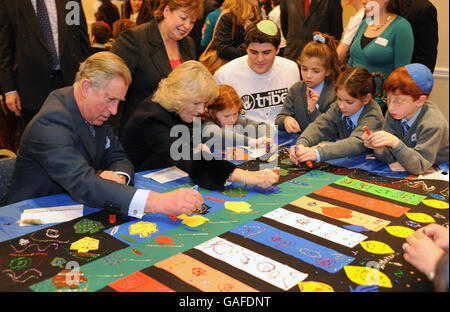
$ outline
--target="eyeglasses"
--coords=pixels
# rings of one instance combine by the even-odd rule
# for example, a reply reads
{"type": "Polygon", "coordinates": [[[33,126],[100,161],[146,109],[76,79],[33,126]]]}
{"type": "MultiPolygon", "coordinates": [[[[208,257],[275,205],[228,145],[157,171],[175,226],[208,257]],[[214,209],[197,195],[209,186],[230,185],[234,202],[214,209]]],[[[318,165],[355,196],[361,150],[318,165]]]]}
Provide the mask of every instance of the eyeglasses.
{"type": "Polygon", "coordinates": [[[410,100],[396,98],[388,96],[387,99],[387,103],[390,104],[394,105],[399,106],[407,104],[411,102],[410,100]]]}

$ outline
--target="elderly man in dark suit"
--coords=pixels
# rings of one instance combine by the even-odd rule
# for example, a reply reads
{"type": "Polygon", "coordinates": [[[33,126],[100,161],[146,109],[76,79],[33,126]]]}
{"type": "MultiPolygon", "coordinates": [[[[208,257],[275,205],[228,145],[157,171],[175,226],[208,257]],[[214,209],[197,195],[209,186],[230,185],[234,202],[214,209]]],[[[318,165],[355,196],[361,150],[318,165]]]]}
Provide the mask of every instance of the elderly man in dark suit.
{"type": "Polygon", "coordinates": [[[114,212],[140,218],[147,212],[157,212],[179,214],[185,213],[189,214],[202,204],[202,196],[194,189],[182,189],[162,194],[139,189],[129,186],[133,179],[134,169],[117,138],[107,122],[109,116],[116,114],[119,101],[124,100],[131,80],[131,75],[127,66],[120,57],[109,52],[100,52],[93,55],[81,64],[73,86],[55,90],[49,96],[40,111],[27,127],[22,138],[10,186],[4,198],[4,205],[32,198],[66,192],[76,201],[93,207],[109,209],[114,212]]]}
{"type": "Polygon", "coordinates": [[[39,110],[48,95],[51,91],[73,83],[79,63],[91,54],[86,22],[80,0],[71,1],[67,0],[0,0],[0,82],[6,94],[6,103],[10,111],[17,115],[21,114],[26,125],[39,110]]]}
{"type": "Polygon", "coordinates": [[[284,57],[296,61],[300,55],[303,48],[308,42],[312,40],[314,30],[332,35],[339,41],[341,37],[343,29],[342,16],[342,6],[340,0],[280,0],[280,15],[282,32],[287,41],[287,45],[284,52],[284,57]]]}

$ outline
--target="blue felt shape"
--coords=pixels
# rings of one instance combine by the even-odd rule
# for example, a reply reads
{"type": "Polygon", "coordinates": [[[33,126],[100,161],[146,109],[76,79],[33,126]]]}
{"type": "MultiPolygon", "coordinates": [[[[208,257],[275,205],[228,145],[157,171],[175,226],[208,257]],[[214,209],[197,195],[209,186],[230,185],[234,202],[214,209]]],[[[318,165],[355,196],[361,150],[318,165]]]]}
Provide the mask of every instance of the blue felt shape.
{"type": "Polygon", "coordinates": [[[280,230],[258,221],[250,221],[229,231],[237,234],[290,255],[307,263],[333,274],[338,272],[345,266],[353,262],[355,258],[347,256],[329,248],[325,247],[302,238],[280,230]]]}
{"type": "Polygon", "coordinates": [[[379,292],[379,286],[377,285],[358,285],[354,290],[352,286],[349,286],[350,292],[379,292]]]}
{"type": "Polygon", "coordinates": [[[434,199],[445,201],[446,199],[445,197],[439,194],[431,193],[430,192],[429,196],[434,199]]]}
{"type": "Polygon", "coordinates": [[[370,230],[364,227],[357,225],[344,225],[343,227],[351,231],[358,232],[358,233],[365,232],[370,232],[370,230]]]}

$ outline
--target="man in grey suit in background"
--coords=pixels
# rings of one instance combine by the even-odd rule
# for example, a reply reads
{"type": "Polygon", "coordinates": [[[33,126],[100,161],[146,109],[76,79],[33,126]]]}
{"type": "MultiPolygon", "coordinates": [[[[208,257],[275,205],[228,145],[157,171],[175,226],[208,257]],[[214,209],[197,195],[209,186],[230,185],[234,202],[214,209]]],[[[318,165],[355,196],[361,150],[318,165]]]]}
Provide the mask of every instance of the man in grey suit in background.
{"type": "Polygon", "coordinates": [[[23,200],[60,193],[67,193],[74,200],[95,208],[102,208],[134,217],[141,218],[145,213],[190,214],[204,202],[199,192],[193,189],[180,189],[166,193],[159,193],[132,187],[134,168],[114,133],[106,122],[110,116],[116,114],[119,101],[123,101],[131,81],[131,75],[127,66],[119,56],[109,52],[100,52],[91,56],[81,64],[73,86],[55,90],[49,96],[40,111],[25,129],[20,145],[11,183],[3,200],[3,204],[10,204],[23,200]]]}

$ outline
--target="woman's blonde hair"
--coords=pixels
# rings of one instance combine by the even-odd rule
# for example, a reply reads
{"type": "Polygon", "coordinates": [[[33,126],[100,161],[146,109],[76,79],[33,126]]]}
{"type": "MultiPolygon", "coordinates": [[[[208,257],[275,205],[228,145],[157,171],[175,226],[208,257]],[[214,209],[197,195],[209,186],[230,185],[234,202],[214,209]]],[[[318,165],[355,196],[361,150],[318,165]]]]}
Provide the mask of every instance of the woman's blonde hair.
{"type": "Polygon", "coordinates": [[[184,109],[191,102],[199,98],[207,98],[207,104],[208,104],[215,100],[219,94],[219,89],[213,77],[207,68],[202,64],[196,61],[185,61],[169,74],[168,77],[160,81],[158,88],[152,96],[152,101],[157,102],[168,111],[178,113],[184,109]]]}
{"type": "Polygon", "coordinates": [[[235,15],[238,19],[238,24],[242,24],[247,20],[254,15],[253,7],[251,6],[247,0],[225,0],[222,5],[221,8],[226,12],[230,12],[235,15]]]}
{"type": "Polygon", "coordinates": [[[117,77],[121,77],[128,86],[131,84],[132,79],[130,71],[128,67],[122,59],[117,55],[113,53],[104,51],[96,53],[88,57],[85,61],[81,63],[75,78],[74,87],[77,87],[80,82],[84,79],[90,79],[93,87],[96,89],[103,89],[107,87],[111,80],[117,77]]]}

